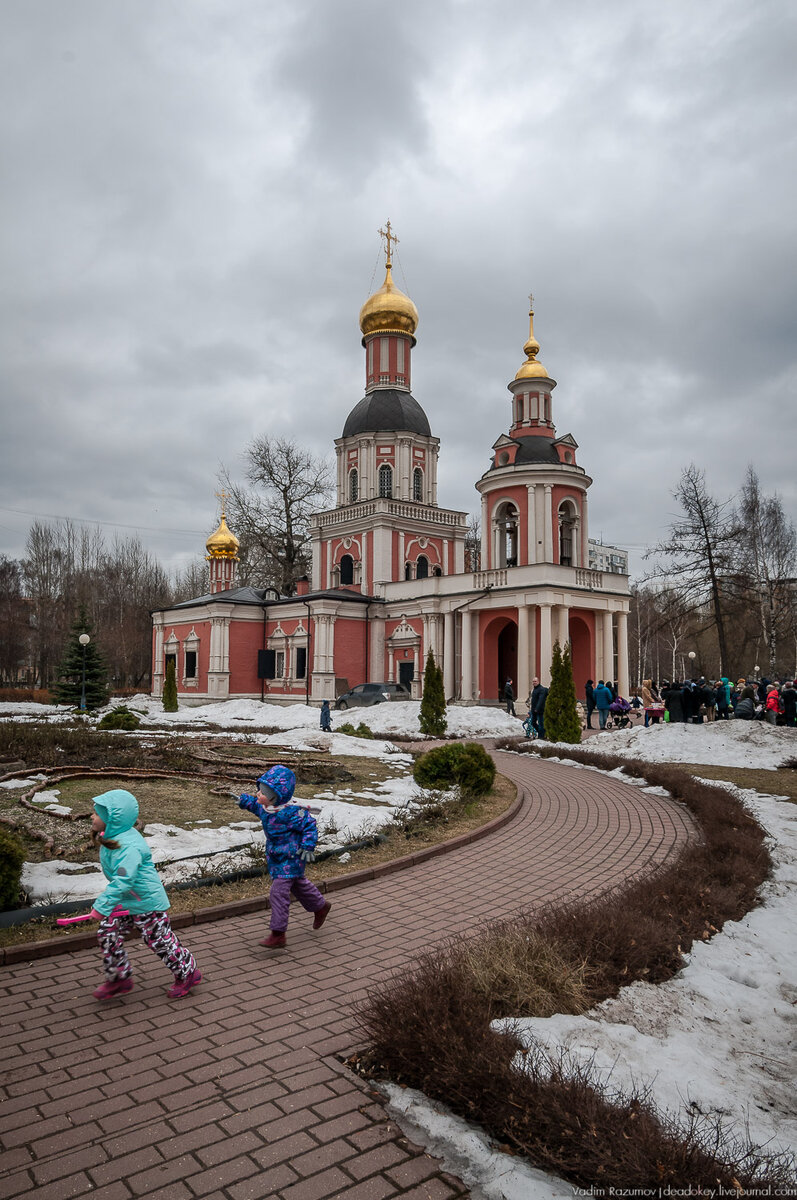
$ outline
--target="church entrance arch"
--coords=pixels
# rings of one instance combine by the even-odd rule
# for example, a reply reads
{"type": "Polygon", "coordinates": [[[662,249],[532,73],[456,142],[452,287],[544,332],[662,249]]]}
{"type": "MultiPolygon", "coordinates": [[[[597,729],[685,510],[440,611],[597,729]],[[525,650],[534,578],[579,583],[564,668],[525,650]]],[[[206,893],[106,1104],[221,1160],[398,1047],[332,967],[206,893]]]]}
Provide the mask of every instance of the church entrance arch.
{"type": "Polygon", "coordinates": [[[495,699],[502,700],[504,687],[507,679],[511,677],[517,689],[517,652],[518,632],[516,620],[507,615],[495,615],[484,625],[482,636],[482,666],[480,684],[481,696],[487,701],[495,699]]]}

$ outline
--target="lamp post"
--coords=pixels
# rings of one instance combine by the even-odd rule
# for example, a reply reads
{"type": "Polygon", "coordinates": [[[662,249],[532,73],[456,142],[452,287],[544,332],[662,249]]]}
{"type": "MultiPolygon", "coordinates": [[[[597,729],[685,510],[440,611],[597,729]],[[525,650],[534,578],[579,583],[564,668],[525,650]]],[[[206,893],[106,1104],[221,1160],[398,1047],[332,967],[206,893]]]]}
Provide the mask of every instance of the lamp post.
{"type": "Polygon", "coordinates": [[[696,651],[690,651],[687,656],[690,660],[690,665],[692,676],[694,676],[694,669],[696,657],[696,651]]]}
{"type": "Polygon", "coordinates": [[[87,633],[83,633],[78,638],[82,651],[82,679],[81,694],[80,711],[85,711],[86,707],[86,649],[91,639],[87,633]]]}

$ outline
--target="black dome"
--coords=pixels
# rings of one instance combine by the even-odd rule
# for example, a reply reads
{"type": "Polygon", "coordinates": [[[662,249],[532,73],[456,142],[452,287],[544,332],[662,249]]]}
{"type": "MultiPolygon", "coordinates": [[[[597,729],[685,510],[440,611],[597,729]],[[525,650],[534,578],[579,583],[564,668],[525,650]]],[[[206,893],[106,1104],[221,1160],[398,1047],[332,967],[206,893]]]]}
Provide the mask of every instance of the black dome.
{"type": "Polygon", "coordinates": [[[374,432],[408,431],[424,436],[431,436],[431,431],[427,417],[422,408],[409,392],[392,389],[376,389],[364,397],[349,414],[344,427],[342,436],[346,438],[363,433],[374,432]]]}
{"type": "MultiPolygon", "coordinates": [[[[542,436],[527,436],[516,439],[519,447],[514,460],[514,465],[519,465],[527,463],[554,463],[560,466],[560,459],[554,444],[554,439],[542,436]]],[[[493,463],[491,469],[501,469],[493,463]]]]}

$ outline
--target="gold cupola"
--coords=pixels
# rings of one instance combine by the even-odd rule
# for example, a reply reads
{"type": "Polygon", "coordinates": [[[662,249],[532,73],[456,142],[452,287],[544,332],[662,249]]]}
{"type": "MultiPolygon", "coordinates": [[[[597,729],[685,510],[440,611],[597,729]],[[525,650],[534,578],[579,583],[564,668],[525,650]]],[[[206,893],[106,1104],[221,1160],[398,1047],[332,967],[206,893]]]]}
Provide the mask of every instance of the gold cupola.
{"type": "Polygon", "coordinates": [[[540,346],[534,335],[533,324],[534,311],[533,306],[533,297],[529,296],[530,306],[529,314],[530,328],[529,337],[524,345],[523,349],[527,356],[527,360],[522,365],[516,374],[515,379],[519,380],[527,378],[549,378],[547,370],[540,362],[536,361],[536,357],[540,350],[540,346]]]}
{"type": "Polygon", "coordinates": [[[237,559],[240,542],[227,526],[224,505],[225,494],[222,492],[222,507],[220,523],[217,529],[208,539],[206,543],[207,556],[208,560],[219,559],[237,559]]]}
{"type": "Polygon", "coordinates": [[[363,338],[363,345],[368,337],[377,334],[401,334],[411,337],[413,347],[415,343],[414,335],[419,319],[417,308],[410,298],[394,285],[392,278],[392,257],[391,242],[399,241],[391,231],[389,220],[385,230],[379,230],[380,235],[386,239],[386,274],[383,286],[367,300],[360,310],[359,323],[363,338]]]}

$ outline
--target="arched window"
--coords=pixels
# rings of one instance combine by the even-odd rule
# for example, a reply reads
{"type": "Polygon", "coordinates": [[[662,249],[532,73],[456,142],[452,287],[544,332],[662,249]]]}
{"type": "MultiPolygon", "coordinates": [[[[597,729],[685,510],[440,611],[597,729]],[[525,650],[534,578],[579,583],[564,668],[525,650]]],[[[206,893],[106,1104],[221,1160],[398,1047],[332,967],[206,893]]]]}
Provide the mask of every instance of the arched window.
{"type": "Polygon", "coordinates": [[[518,509],[510,502],[504,502],[496,511],[494,518],[494,524],[498,534],[496,547],[497,561],[495,565],[500,568],[507,567],[513,567],[518,565],[518,509]]]}
{"type": "Polygon", "coordinates": [[[359,481],[357,468],[353,468],[349,474],[349,502],[353,503],[357,502],[359,493],[359,481]]]}
{"type": "Polygon", "coordinates": [[[354,581],[354,564],[352,556],[348,554],[344,554],[340,561],[340,581],[341,585],[347,584],[351,585],[354,581]]]}
{"type": "Polygon", "coordinates": [[[428,560],[425,556],[421,555],[417,558],[416,565],[416,579],[428,578],[429,574],[429,564],[428,560]]]}
{"type": "Polygon", "coordinates": [[[442,570],[440,566],[435,566],[432,574],[436,577],[442,577],[442,570]]]}
{"type": "Polygon", "coordinates": [[[412,577],[412,567],[410,562],[405,562],[404,575],[405,580],[410,580],[412,577]]]}
{"type": "Polygon", "coordinates": [[[577,511],[571,501],[566,501],[561,504],[558,512],[559,534],[559,561],[561,565],[574,566],[576,562],[575,534],[577,523],[577,511]]]}
{"type": "Polygon", "coordinates": [[[393,490],[393,472],[391,466],[387,464],[383,464],[379,469],[378,477],[379,489],[379,496],[383,498],[391,498],[393,490]]]}
{"type": "Polygon", "coordinates": [[[423,473],[421,469],[416,467],[413,472],[413,500],[420,502],[423,500],[423,473]]]}

